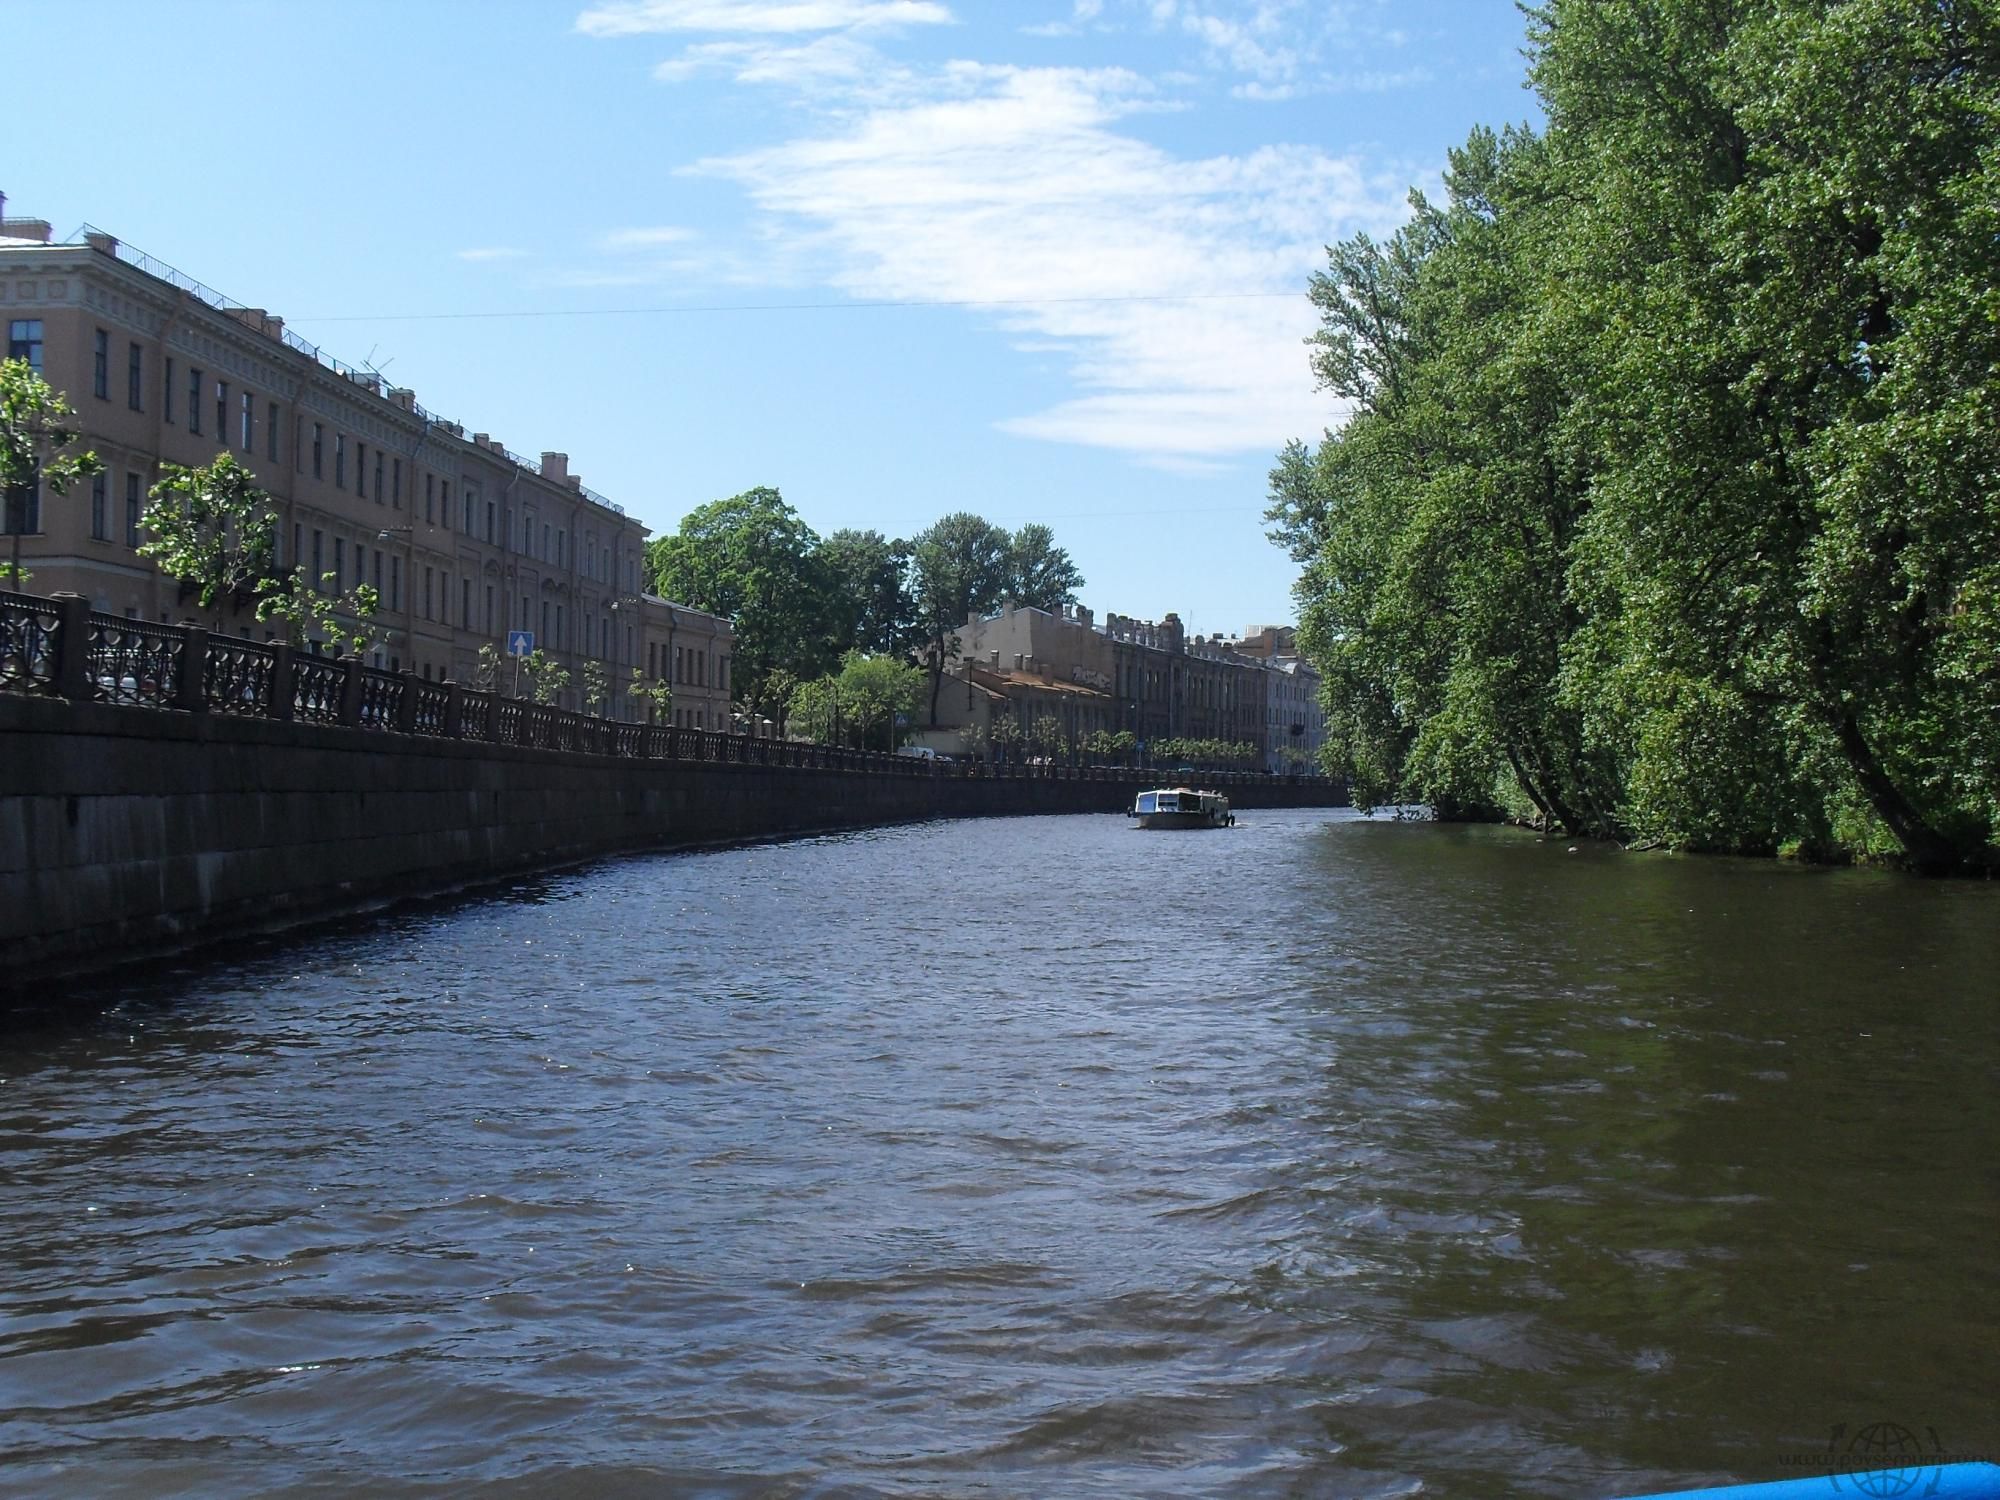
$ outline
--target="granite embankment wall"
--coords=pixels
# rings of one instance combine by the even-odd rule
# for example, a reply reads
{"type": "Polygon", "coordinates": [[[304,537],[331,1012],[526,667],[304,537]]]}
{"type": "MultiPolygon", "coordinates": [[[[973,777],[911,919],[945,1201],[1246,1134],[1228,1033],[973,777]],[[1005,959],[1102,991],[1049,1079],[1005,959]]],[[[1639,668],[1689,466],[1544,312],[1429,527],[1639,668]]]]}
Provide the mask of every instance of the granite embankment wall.
{"type": "MultiPolygon", "coordinates": [[[[969,777],[866,770],[636,759],[303,723],[188,713],[0,694],[0,988],[419,895],[624,851],[941,817],[1121,811],[1141,778],[969,777]]],[[[1237,806],[1334,805],[1342,796],[1323,783],[1231,787],[1237,806]]]]}

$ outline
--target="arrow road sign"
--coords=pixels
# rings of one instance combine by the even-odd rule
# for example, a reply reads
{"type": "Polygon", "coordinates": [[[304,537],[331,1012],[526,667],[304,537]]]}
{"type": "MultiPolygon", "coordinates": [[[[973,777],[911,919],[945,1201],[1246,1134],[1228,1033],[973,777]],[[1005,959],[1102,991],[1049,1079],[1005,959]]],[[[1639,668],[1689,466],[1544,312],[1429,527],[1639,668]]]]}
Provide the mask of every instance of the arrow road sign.
{"type": "Polygon", "coordinates": [[[525,630],[513,630],[508,632],[507,654],[511,656],[525,656],[533,653],[534,647],[534,632],[525,630]]]}

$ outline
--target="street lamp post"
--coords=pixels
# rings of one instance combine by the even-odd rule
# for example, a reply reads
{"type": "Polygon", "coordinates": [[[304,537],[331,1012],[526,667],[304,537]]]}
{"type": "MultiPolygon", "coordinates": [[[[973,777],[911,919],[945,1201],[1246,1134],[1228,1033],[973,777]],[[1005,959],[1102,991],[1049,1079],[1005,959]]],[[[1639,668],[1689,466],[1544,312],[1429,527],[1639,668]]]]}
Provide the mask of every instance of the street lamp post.
{"type": "MultiPolygon", "coordinates": [[[[404,538],[404,552],[405,572],[414,573],[414,525],[379,527],[377,534],[378,542],[385,542],[398,535],[404,538]]],[[[414,639],[413,589],[399,589],[403,594],[404,634],[406,650],[411,654],[414,669],[415,648],[414,639]]],[[[407,584],[413,580],[405,579],[402,583],[407,584]]]]}
{"type": "MultiPolygon", "coordinates": [[[[630,610],[638,608],[642,602],[641,596],[628,594],[617,596],[609,601],[607,607],[609,612],[615,616],[622,610],[630,610]]],[[[612,634],[612,648],[615,653],[616,646],[617,622],[614,618],[612,634]]],[[[615,580],[617,560],[614,550],[613,570],[615,587],[615,580]]],[[[616,688],[614,679],[610,692],[615,699],[616,688]]]]}

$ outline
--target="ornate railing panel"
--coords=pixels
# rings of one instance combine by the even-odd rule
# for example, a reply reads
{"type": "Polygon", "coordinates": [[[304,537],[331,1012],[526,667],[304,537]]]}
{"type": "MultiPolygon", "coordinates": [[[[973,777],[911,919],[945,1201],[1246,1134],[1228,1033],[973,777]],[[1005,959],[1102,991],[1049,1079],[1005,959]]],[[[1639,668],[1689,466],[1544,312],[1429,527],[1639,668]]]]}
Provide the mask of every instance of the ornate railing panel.
{"type": "Polygon", "coordinates": [[[415,695],[414,732],[420,735],[441,736],[445,734],[448,691],[442,682],[418,681],[411,685],[415,695]]]}
{"type": "Polygon", "coordinates": [[[345,672],[340,663],[319,656],[302,655],[295,657],[293,667],[293,712],[295,718],[308,722],[331,724],[339,723],[345,672]]]}
{"type": "Polygon", "coordinates": [[[95,697],[106,702],[156,707],[172,707],[176,696],[179,663],[185,644],[185,633],[173,627],[120,617],[93,613],[89,618],[89,672],[95,697]]]}
{"type": "Polygon", "coordinates": [[[205,701],[209,711],[255,717],[269,717],[272,704],[272,687],[276,661],[275,650],[269,645],[219,636],[210,638],[203,669],[205,701]]]}
{"type": "Polygon", "coordinates": [[[375,729],[393,729],[397,727],[399,710],[405,686],[405,680],[394,674],[363,670],[361,685],[360,714],[361,727],[375,729]]]}
{"type": "Polygon", "coordinates": [[[61,612],[49,599],[0,591],[0,691],[45,691],[52,688],[55,665],[55,635],[61,612]]]}

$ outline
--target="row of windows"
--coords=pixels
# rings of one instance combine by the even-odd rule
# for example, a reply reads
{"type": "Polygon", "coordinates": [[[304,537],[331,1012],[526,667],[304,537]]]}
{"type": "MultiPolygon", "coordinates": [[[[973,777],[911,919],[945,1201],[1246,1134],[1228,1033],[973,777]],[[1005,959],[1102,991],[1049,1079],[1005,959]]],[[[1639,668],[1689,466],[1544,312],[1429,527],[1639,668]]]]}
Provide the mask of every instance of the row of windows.
{"type": "MultiPolygon", "coordinates": [[[[190,435],[204,435],[204,421],[212,403],[214,436],[251,455],[256,452],[257,397],[247,389],[233,392],[229,381],[216,380],[211,391],[204,370],[190,366],[182,383],[173,357],[162,360],[161,396],[163,421],[173,425],[183,420],[190,435]],[[184,391],[184,408],[177,416],[176,397],[184,391]]],[[[487,543],[511,542],[518,551],[564,568],[571,565],[566,531],[543,521],[537,538],[535,512],[524,508],[517,535],[511,515],[498,514],[494,501],[482,501],[475,484],[462,485],[462,533],[472,537],[482,531],[487,543]]],[[[351,464],[355,494],[367,499],[371,491],[377,502],[402,509],[403,459],[355,440],[351,464]]],[[[25,360],[39,372],[43,362],[43,325],[40,319],[15,319],[8,324],[8,358],[25,360]]],[[[309,445],[305,439],[305,420],[300,418],[294,445],[299,470],[326,479],[327,435],[325,423],[312,422],[309,445]]],[[[451,480],[425,474],[425,523],[452,529],[454,514],[451,480]]],[[[111,334],[101,327],[94,332],[93,391],[98,399],[110,399],[111,334]]],[[[616,559],[610,546],[599,549],[595,533],[585,536],[584,576],[610,584],[616,559]]],[[[129,342],[127,398],[131,410],[144,411],[145,350],[141,343],[129,342]]],[[[263,415],[265,458],[281,462],[280,403],[266,400],[263,415]]],[[[335,488],[347,488],[350,467],[348,435],[333,433],[332,477],[335,488]]],[[[638,590],[637,557],[626,558],[624,586],[638,590]]]]}

